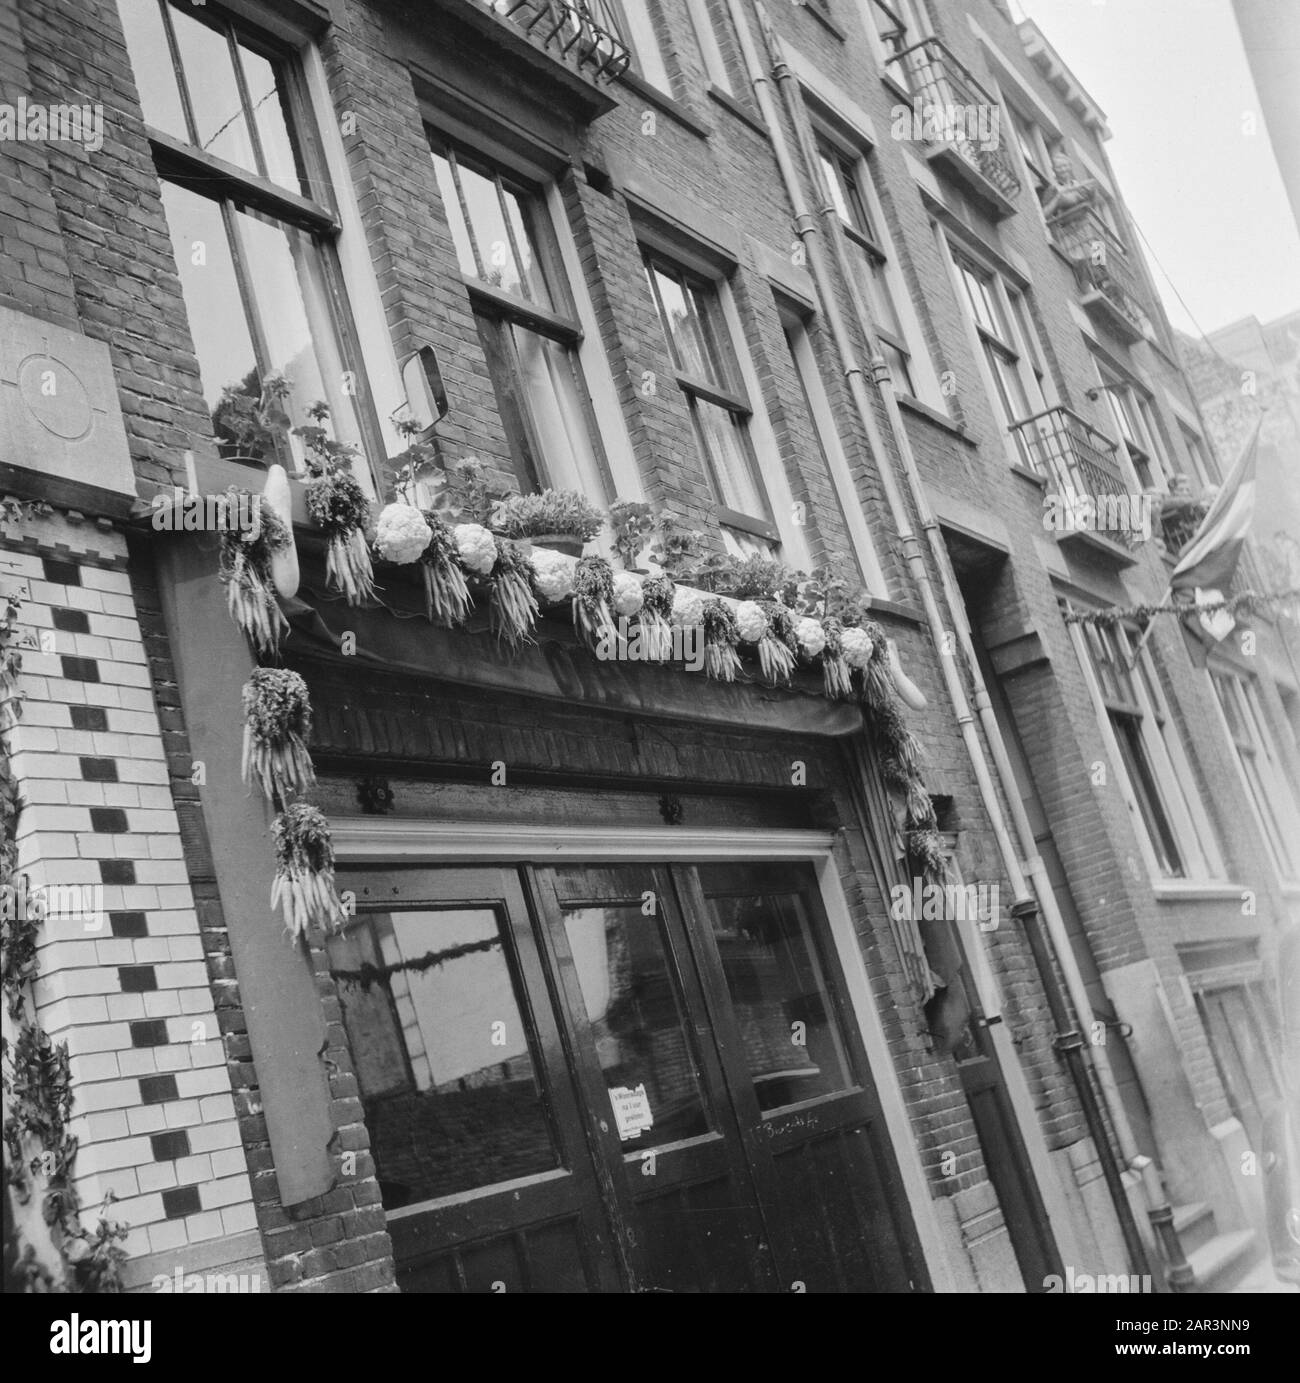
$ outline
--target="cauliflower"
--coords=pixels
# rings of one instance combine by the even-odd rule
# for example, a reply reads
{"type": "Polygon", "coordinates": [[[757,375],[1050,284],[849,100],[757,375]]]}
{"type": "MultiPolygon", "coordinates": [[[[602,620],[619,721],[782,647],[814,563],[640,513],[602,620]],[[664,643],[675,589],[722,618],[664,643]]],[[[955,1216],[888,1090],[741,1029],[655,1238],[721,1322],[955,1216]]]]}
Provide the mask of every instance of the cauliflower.
{"type": "Polygon", "coordinates": [[[871,638],[862,628],[850,627],[843,630],[841,638],[842,654],[846,663],[851,667],[866,668],[872,656],[873,646],[871,638]]]}
{"type": "Polygon", "coordinates": [[[705,599],[702,593],[692,588],[679,585],[675,588],[671,616],[672,624],[679,626],[697,626],[702,622],[705,599]]]}
{"type": "Polygon", "coordinates": [[[825,633],[818,621],[809,617],[801,617],[795,624],[795,635],[801,651],[809,659],[815,658],[823,651],[826,641],[825,633]]]}
{"type": "Polygon", "coordinates": [[[744,600],[737,603],[734,608],[740,639],[745,642],[754,643],[758,642],[767,630],[768,624],[767,615],[755,601],[744,600]]]}
{"type": "Polygon", "coordinates": [[[453,532],[460,561],[468,571],[485,577],[491,572],[497,560],[498,552],[495,538],[484,526],[474,523],[464,523],[455,525],[453,532]]]}
{"type": "Polygon", "coordinates": [[[566,554],[546,548],[534,548],[530,558],[535,588],[543,604],[556,604],[573,595],[576,559],[566,554]]]}
{"type": "Polygon", "coordinates": [[[613,589],[613,609],[616,614],[626,617],[631,617],[640,611],[644,602],[644,597],[639,579],[631,572],[619,572],[614,576],[613,589]]]}
{"type": "Polygon", "coordinates": [[[432,531],[419,509],[403,503],[393,503],[386,506],[379,515],[374,542],[375,550],[386,560],[400,564],[414,563],[422,556],[432,537],[432,531]]]}

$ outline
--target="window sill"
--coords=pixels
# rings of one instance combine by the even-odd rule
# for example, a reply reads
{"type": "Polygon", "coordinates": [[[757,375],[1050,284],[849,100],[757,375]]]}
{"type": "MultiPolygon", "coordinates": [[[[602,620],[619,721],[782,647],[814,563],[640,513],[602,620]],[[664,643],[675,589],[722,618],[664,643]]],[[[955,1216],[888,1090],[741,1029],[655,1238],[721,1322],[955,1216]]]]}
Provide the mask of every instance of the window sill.
{"type": "Polygon", "coordinates": [[[1047,478],[1018,464],[1012,464],[1009,468],[1012,472],[1021,478],[1033,484],[1042,491],[1046,492],[1048,485],[1047,478]]]}
{"type": "Polygon", "coordinates": [[[801,7],[807,14],[815,20],[829,33],[841,43],[846,42],[846,34],[833,19],[811,0],[802,0],[801,7]]]}
{"type": "Polygon", "coordinates": [[[629,69],[616,78],[617,82],[655,106],[702,139],[709,139],[713,132],[712,127],[699,120],[691,111],[669,94],[652,85],[637,73],[629,69]]]}
{"type": "Polygon", "coordinates": [[[971,446],[978,445],[977,441],[962,424],[955,422],[951,417],[921,400],[909,395],[896,394],[896,398],[901,410],[911,413],[948,432],[955,437],[971,446]]]}
{"type": "Polygon", "coordinates": [[[1248,891],[1243,887],[1221,882],[1192,880],[1188,881],[1162,880],[1151,885],[1157,901],[1168,902],[1209,901],[1227,901],[1240,902],[1242,893],[1248,891]]]}
{"type": "Polygon", "coordinates": [[[912,109],[915,97],[889,70],[885,65],[878,69],[879,75],[883,85],[902,102],[912,109]]]}
{"type": "Polygon", "coordinates": [[[766,125],[760,117],[751,111],[733,95],[717,85],[710,85],[707,90],[709,98],[764,138],[770,140],[770,133],[766,125]]]}
{"type": "Polygon", "coordinates": [[[886,598],[878,598],[869,593],[868,609],[873,615],[886,616],[898,622],[912,625],[918,628],[923,628],[926,622],[924,612],[914,607],[886,598]]]}

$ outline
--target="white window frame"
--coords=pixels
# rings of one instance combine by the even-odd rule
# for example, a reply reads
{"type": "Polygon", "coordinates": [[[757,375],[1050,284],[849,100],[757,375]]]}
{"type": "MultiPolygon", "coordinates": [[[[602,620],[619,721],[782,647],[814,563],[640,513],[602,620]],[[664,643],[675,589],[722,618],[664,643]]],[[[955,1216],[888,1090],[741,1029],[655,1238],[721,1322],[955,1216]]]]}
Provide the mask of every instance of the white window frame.
{"type": "Polygon", "coordinates": [[[671,97],[673,88],[667,64],[667,56],[661,44],[649,7],[653,0],[589,0],[594,19],[614,31],[622,40],[631,54],[633,71],[649,85],[671,97]]]}
{"type": "Polygon", "coordinates": [[[964,245],[953,245],[940,227],[936,226],[935,231],[942,255],[948,267],[952,289],[957,298],[960,316],[992,411],[1001,424],[1002,441],[1008,464],[1022,470],[1029,469],[1012,427],[1025,419],[1009,418],[988,355],[990,347],[968,301],[960,258],[968,261],[977,272],[990,276],[999,310],[1013,337],[1010,342],[996,338],[1002,349],[1015,355],[1015,368],[1026,397],[1033,407],[1036,393],[1041,397],[1041,408],[1034,408],[1028,416],[1053,408],[1059,403],[1053,378],[1045,366],[1040,343],[1035,336],[1025,340],[1024,329],[1034,330],[1026,289],[1018,283],[1012,285],[1024,306],[1028,323],[1024,322],[1011,304],[1003,274],[964,245]]]}
{"type": "Polygon", "coordinates": [[[1114,428],[1119,453],[1127,470],[1127,478],[1137,494],[1151,487],[1166,493],[1168,489],[1166,452],[1161,435],[1151,437],[1148,422],[1140,403],[1154,409],[1154,399],[1129,378],[1090,348],[1089,353],[1100,391],[1105,398],[1107,414],[1114,428]],[[1148,482],[1143,481],[1139,465],[1144,466],[1150,474],[1148,482]],[[1131,438],[1123,420],[1127,419],[1136,435],[1131,438]]]}
{"type": "MultiPolygon", "coordinates": [[[[1226,868],[1215,832],[1195,789],[1190,764],[1159,682],[1158,673],[1149,649],[1144,646],[1139,657],[1142,667],[1133,666],[1130,673],[1141,715],[1140,730],[1142,747],[1181,858],[1183,875],[1168,875],[1162,870],[1111,722],[1110,712],[1087,641],[1088,631],[1079,623],[1068,626],[1108,753],[1112,774],[1122,793],[1153,886],[1161,890],[1186,884],[1217,883],[1226,880],[1226,868]],[[1152,703],[1152,693],[1158,698],[1158,705],[1152,703]]],[[[1123,635],[1116,640],[1121,654],[1132,658],[1133,634],[1120,624],[1123,635]]]]}
{"type": "MultiPolygon", "coordinates": [[[[468,131],[461,123],[431,108],[423,112],[424,122],[438,137],[499,173],[526,186],[536,214],[542,219],[564,281],[559,287],[565,300],[562,315],[571,315],[580,330],[580,338],[566,345],[575,360],[578,387],[584,391],[591,408],[581,421],[590,431],[595,467],[580,465],[567,447],[547,451],[547,483],[553,488],[577,491],[602,508],[615,498],[643,499],[643,482],[632,458],[631,444],[581,262],[557,181],[548,169],[515,155],[488,136],[468,131]],[[612,484],[615,494],[606,493],[612,484]]],[[[608,535],[602,533],[596,544],[602,551],[609,547],[608,535]]]]}
{"type": "Polygon", "coordinates": [[[729,95],[735,95],[733,84],[728,70],[714,22],[708,10],[707,0],[685,0],[688,14],[708,77],[712,84],[729,95]]]}
{"type": "Polygon", "coordinates": [[[852,491],[851,468],[844,450],[804,317],[792,309],[778,305],[784,334],[790,347],[790,354],[810,411],[810,418],[827,461],[846,525],[853,540],[855,555],[863,581],[870,592],[887,599],[889,591],[862,506],[852,491]],[[844,477],[848,488],[847,503],[836,477],[844,477]]]}
{"type": "Polygon", "coordinates": [[[1300,852],[1293,842],[1300,842],[1300,807],[1286,777],[1285,766],[1259,693],[1258,678],[1216,659],[1207,666],[1217,712],[1240,778],[1270,859],[1280,880],[1290,891],[1300,884],[1300,852]],[[1237,689],[1237,712],[1254,743],[1253,755],[1262,790],[1279,839],[1293,841],[1290,868],[1276,850],[1253,785],[1241,757],[1241,752],[1223,706],[1220,690],[1220,679],[1230,680],[1237,689]]]}

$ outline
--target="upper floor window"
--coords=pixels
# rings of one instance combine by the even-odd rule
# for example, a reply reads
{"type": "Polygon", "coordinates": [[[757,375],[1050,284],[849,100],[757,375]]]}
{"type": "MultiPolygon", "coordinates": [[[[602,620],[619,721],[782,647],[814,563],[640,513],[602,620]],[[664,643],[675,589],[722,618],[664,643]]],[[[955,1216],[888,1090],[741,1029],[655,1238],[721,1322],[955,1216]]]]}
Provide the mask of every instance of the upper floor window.
{"type": "Polygon", "coordinates": [[[1082,624],[1074,626],[1094,675],[1101,704],[1118,749],[1120,769],[1158,873],[1166,878],[1221,877],[1223,868],[1216,838],[1192,785],[1190,767],[1162,691],[1149,650],[1138,647],[1142,636],[1136,628],[1082,624]]]}
{"type": "Polygon", "coordinates": [[[571,297],[547,209],[541,191],[433,135],[431,154],[445,213],[467,288],[519,488],[527,493],[549,487],[577,489],[600,501],[606,498],[603,467],[589,395],[578,358],[582,332],[571,297]]]}
{"type": "Polygon", "coordinates": [[[707,0],[687,0],[687,10],[710,82],[729,94],[736,94],[729,69],[722,50],[719,23],[720,12],[707,0]]]}
{"type": "Polygon", "coordinates": [[[770,505],[759,473],[750,430],[752,408],[738,369],[717,283],[666,259],[653,251],[646,251],[644,261],[649,284],[671,355],[676,379],[688,403],[701,465],[719,508],[719,518],[724,528],[746,535],[760,543],[771,543],[776,537],[770,505]]]}
{"type": "Polygon", "coordinates": [[[1036,121],[1022,114],[1015,106],[1007,105],[1007,111],[1011,128],[1040,202],[1044,200],[1056,182],[1058,160],[1064,152],[1064,144],[1059,134],[1046,129],[1036,121]]]}
{"type": "Polygon", "coordinates": [[[582,0],[595,21],[621,39],[631,54],[633,69],[649,83],[663,92],[671,94],[672,86],[664,53],[656,29],[651,9],[656,0],[582,0]]]}
{"type": "Polygon", "coordinates": [[[914,397],[918,395],[913,365],[896,299],[898,290],[891,280],[890,262],[884,249],[885,235],[866,192],[864,178],[865,160],[823,136],[818,139],[819,164],[826,187],[843,227],[858,269],[859,286],[870,308],[881,352],[887,360],[899,391],[914,397]]]}
{"type": "Polygon", "coordinates": [[[1209,459],[1203,440],[1200,435],[1185,424],[1179,422],[1179,429],[1195,475],[1203,486],[1217,483],[1214,470],[1209,459]]]}
{"type": "Polygon", "coordinates": [[[1300,814],[1288,773],[1265,718],[1256,680],[1222,668],[1210,668],[1211,679],[1253,807],[1259,821],[1270,855],[1280,875],[1288,881],[1300,881],[1300,858],[1296,844],[1300,839],[1300,814]]]}
{"type": "MultiPolygon", "coordinates": [[[[921,0],[870,0],[869,8],[879,46],[886,61],[894,56],[914,47],[932,32],[921,0]]],[[[889,68],[890,74],[906,85],[909,79],[906,63],[896,63],[889,68]]]]}
{"type": "Polygon", "coordinates": [[[1093,363],[1110,412],[1137,480],[1143,489],[1151,488],[1157,481],[1166,479],[1173,471],[1150,396],[1104,365],[1094,355],[1093,363]]]}
{"type": "Polygon", "coordinates": [[[193,12],[163,0],[119,0],[125,36],[150,134],[203,390],[220,451],[230,458],[263,460],[270,451],[293,466],[304,464],[299,441],[253,428],[249,418],[267,376],[283,376],[289,388],[284,407],[292,424],[306,424],[311,404],[328,402],[336,436],[359,443],[366,420],[358,406],[364,387],[334,253],[337,223],[322,162],[315,153],[310,116],[299,86],[295,57],[211,7],[193,12]]]}
{"type": "Polygon", "coordinates": [[[957,253],[955,261],[963,303],[982,350],[995,391],[995,404],[1004,428],[1012,432],[1023,463],[1030,469],[1038,469],[1029,451],[1031,443],[1024,431],[1013,426],[1047,410],[1046,376],[1036,334],[1024,295],[994,272],[957,253]]]}

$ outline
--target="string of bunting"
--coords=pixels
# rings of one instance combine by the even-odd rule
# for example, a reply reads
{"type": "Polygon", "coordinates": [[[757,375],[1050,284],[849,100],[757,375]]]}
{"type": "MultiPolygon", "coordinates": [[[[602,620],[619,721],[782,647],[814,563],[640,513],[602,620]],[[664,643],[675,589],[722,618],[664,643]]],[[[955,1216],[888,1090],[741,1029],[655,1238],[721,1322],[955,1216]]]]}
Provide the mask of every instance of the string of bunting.
{"type": "Polygon", "coordinates": [[[1200,615],[1226,611],[1229,615],[1261,613],[1271,610],[1285,611],[1286,606],[1300,601],[1300,586],[1284,590],[1264,592],[1247,590],[1226,598],[1208,602],[1170,601],[1154,604],[1147,603],[1126,607],[1111,607],[1093,610],[1071,610],[1065,614],[1066,623],[1091,625],[1107,629],[1124,622],[1144,622],[1155,616],[1172,614],[1182,617],[1192,614],[1200,615]]]}

